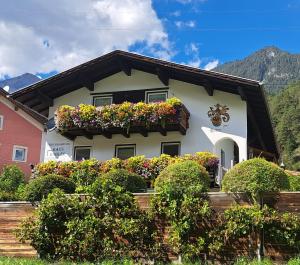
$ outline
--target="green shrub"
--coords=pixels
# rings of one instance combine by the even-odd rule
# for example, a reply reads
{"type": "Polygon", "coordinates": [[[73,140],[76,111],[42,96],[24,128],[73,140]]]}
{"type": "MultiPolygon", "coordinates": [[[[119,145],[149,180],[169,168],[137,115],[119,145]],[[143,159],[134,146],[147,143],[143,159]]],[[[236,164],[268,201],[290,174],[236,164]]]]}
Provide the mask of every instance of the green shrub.
{"type": "Polygon", "coordinates": [[[24,199],[32,202],[36,201],[40,201],[50,193],[53,189],[58,188],[66,192],[67,193],[74,193],[76,187],[73,181],[67,178],[57,175],[51,174],[46,176],[40,177],[29,182],[29,184],[25,187],[24,194],[24,199]]]}
{"type": "Polygon", "coordinates": [[[280,167],[273,163],[267,161],[261,158],[255,158],[248,160],[244,161],[236,165],[225,174],[222,184],[223,191],[228,192],[246,192],[250,194],[255,197],[259,195],[263,192],[274,192],[282,190],[289,190],[288,178],[287,174],[280,167]]]}
{"type": "Polygon", "coordinates": [[[300,176],[292,175],[288,175],[289,184],[290,188],[289,190],[292,191],[300,191],[300,176]]]}
{"type": "Polygon", "coordinates": [[[153,220],[143,211],[139,209],[132,194],[124,191],[110,179],[102,179],[93,184],[92,196],[88,196],[82,201],[79,196],[66,196],[61,190],[55,190],[45,199],[41,203],[37,211],[36,218],[30,218],[25,221],[18,232],[18,237],[23,241],[30,240],[32,245],[37,251],[41,258],[58,260],[62,259],[66,260],[100,262],[105,259],[117,260],[130,258],[139,259],[157,259],[158,255],[157,251],[159,248],[156,243],[156,229],[153,220]]]}
{"type": "Polygon", "coordinates": [[[204,167],[199,165],[196,161],[185,161],[177,163],[170,165],[163,170],[158,177],[155,182],[155,189],[158,193],[163,192],[167,189],[167,190],[171,190],[174,194],[178,195],[182,195],[184,193],[189,192],[189,188],[197,192],[204,192],[208,190],[210,181],[208,174],[204,167]]]}
{"type": "Polygon", "coordinates": [[[151,205],[153,214],[160,219],[164,220],[170,224],[169,243],[175,253],[182,256],[184,260],[189,260],[194,261],[199,259],[201,253],[205,247],[208,229],[204,227],[206,218],[210,217],[210,210],[204,192],[208,190],[209,184],[209,178],[205,168],[201,166],[195,161],[185,161],[170,165],[164,169],[155,181],[155,190],[158,194],[152,198],[151,205]]]}
{"type": "MultiPolygon", "coordinates": [[[[300,220],[298,216],[292,213],[281,213],[265,205],[262,208],[257,204],[250,207],[246,207],[239,205],[234,206],[226,210],[223,215],[219,215],[218,223],[210,233],[210,242],[209,247],[210,251],[214,253],[222,251],[235,244],[241,239],[246,239],[253,234],[259,234],[260,229],[263,229],[264,233],[264,241],[267,243],[271,243],[275,245],[281,245],[285,247],[285,249],[297,250],[300,246],[300,220]]],[[[257,245],[252,243],[248,245],[251,246],[253,252],[257,249],[257,245]]]]}
{"type": "Polygon", "coordinates": [[[102,175],[101,178],[106,179],[110,179],[114,183],[122,187],[127,191],[132,192],[142,192],[146,190],[147,186],[145,180],[140,176],[134,173],[128,172],[127,170],[121,169],[113,169],[107,173],[102,175]]]}
{"type": "Polygon", "coordinates": [[[92,184],[93,184],[99,175],[100,171],[99,167],[99,163],[98,161],[94,159],[89,159],[91,160],[85,160],[78,162],[81,164],[76,169],[75,171],[74,169],[70,175],[70,179],[72,179],[76,185],[76,191],[79,192],[86,192],[87,188],[92,184]]]}
{"type": "Polygon", "coordinates": [[[12,193],[16,191],[20,185],[24,184],[25,182],[24,174],[20,168],[15,165],[8,165],[4,167],[2,172],[0,176],[0,191],[3,191],[12,193]]]}

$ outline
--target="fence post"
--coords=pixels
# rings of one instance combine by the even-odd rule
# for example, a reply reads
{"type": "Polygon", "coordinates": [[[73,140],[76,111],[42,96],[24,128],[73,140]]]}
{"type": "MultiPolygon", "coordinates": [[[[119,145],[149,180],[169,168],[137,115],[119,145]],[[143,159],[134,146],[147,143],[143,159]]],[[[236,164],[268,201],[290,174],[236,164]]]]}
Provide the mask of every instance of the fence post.
{"type": "MultiPolygon", "coordinates": [[[[260,262],[264,257],[264,232],[263,228],[259,228],[258,234],[258,238],[257,253],[257,257],[260,262]]],[[[259,198],[260,211],[263,207],[263,197],[260,193],[259,198]]]]}

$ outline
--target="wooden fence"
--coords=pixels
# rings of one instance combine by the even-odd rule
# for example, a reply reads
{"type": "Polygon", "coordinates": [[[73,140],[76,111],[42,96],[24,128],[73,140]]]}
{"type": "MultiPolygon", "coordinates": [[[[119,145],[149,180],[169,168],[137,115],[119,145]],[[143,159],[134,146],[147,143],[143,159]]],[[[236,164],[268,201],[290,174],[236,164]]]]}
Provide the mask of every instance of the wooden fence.
{"type": "MultiPolygon", "coordinates": [[[[10,256],[29,257],[36,256],[36,252],[30,245],[28,241],[24,245],[15,238],[14,231],[23,219],[33,214],[35,209],[30,202],[0,202],[0,255],[10,256]]],[[[274,208],[280,212],[291,212],[300,215],[300,192],[282,192],[280,193],[268,193],[263,196],[263,203],[274,208]]],[[[211,208],[216,212],[219,213],[224,211],[234,204],[238,204],[247,207],[251,206],[252,204],[251,200],[243,193],[233,194],[229,194],[221,192],[209,192],[208,196],[211,208]]],[[[265,255],[275,260],[283,260],[299,253],[297,250],[289,251],[283,246],[271,244],[269,241],[264,243],[265,248],[264,251],[265,255]]],[[[238,255],[248,255],[250,252],[250,247],[247,240],[241,240],[238,245],[238,247],[234,247],[227,251],[227,261],[233,259],[238,255]],[[229,251],[233,251],[231,255],[229,251]]],[[[148,210],[150,207],[150,198],[156,194],[138,193],[135,197],[142,210],[148,210]]],[[[251,238],[255,241],[258,238],[251,238]]],[[[251,250],[253,254],[253,248],[251,250]]]]}

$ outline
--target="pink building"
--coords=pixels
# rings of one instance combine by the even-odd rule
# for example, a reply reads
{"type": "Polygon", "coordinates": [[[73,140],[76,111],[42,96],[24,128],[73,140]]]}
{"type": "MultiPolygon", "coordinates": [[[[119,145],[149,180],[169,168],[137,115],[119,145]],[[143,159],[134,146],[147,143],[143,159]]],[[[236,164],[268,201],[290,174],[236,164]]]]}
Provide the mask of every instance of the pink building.
{"type": "Polygon", "coordinates": [[[0,171],[4,165],[15,164],[21,168],[28,177],[31,171],[30,165],[38,163],[40,160],[40,155],[42,135],[44,128],[43,124],[46,122],[46,118],[38,113],[32,110],[20,103],[8,97],[8,93],[0,88],[0,171]]]}

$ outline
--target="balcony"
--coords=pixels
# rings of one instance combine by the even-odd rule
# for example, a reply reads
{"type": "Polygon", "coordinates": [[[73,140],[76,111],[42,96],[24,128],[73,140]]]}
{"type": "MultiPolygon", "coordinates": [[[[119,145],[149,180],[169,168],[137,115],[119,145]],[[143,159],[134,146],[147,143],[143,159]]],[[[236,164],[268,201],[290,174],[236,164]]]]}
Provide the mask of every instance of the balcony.
{"type": "Polygon", "coordinates": [[[147,104],[142,102],[134,104],[127,102],[120,104],[114,104],[97,108],[91,105],[87,105],[81,104],[76,107],[67,106],[65,105],[58,108],[55,114],[55,124],[57,132],[73,141],[78,136],[83,136],[91,140],[96,135],[102,135],[107,138],[111,138],[113,134],[121,134],[128,139],[132,133],[138,133],[147,138],[149,132],[158,132],[165,136],[171,131],[177,131],[184,135],[189,127],[189,119],[190,113],[182,103],[176,98],[171,98],[164,102],[153,103],[147,104]]]}

